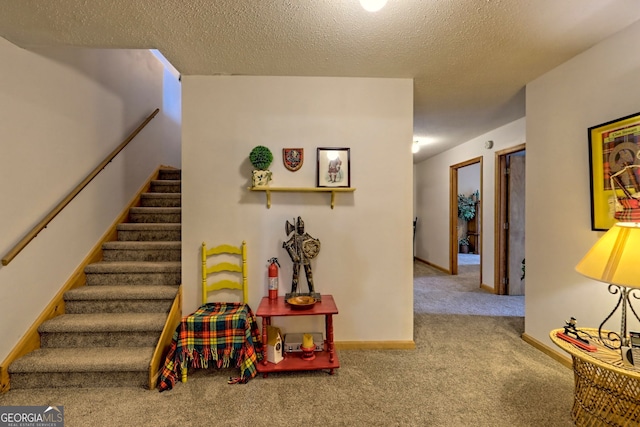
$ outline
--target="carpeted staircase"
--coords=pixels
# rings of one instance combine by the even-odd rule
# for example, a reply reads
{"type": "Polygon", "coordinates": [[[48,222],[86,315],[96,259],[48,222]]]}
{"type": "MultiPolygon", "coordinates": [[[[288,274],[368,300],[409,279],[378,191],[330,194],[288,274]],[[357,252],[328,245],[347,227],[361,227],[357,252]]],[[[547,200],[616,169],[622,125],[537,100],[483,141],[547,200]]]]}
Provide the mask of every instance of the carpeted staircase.
{"type": "Polygon", "coordinates": [[[44,322],[39,328],[42,347],[12,362],[9,368],[12,389],[52,387],[148,386],[150,360],[181,282],[181,170],[161,168],[157,180],[152,180],[149,192],[142,194],[139,207],[132,207],[129,212],[129,222],[117,225],[117,240],[103,244],[103,260],[89,265],[85,268],[86,286],[70,290],[64,294],[65,314],[44,322]]]}

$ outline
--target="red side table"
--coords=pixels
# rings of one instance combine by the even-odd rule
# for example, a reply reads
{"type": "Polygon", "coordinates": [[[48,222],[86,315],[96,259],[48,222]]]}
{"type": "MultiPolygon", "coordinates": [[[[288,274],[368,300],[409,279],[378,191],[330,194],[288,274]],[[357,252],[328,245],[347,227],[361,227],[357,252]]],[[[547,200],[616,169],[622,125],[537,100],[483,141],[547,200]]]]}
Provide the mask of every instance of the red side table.
{"type": "Polygon", "coordinates": [[[276,372],[329,369],[329,373],[333,374],[335,368],[339,368],[338,356],[335,352],[333,337],[333,328],[332,315],[339,313],[332,295],[321,295],[321,300],[308,309],[294,309],[286,303],[283,296],[279,297],[275,300],[271,300],[267,297],[263,297],[255,315],[262,318],[263,352],[263,362],[258,364],[258,370],[265,378],[269,372],[276,372]],[[303,360],[301,353],[284,353],[284,359],[276,365],[266,361],[267,326],[271,325],[271,318],[279,316],[315,316],[317,315],[325,315],[325,337],[323,351],[315,352],[316,357],[312,360],[303,360]]]}

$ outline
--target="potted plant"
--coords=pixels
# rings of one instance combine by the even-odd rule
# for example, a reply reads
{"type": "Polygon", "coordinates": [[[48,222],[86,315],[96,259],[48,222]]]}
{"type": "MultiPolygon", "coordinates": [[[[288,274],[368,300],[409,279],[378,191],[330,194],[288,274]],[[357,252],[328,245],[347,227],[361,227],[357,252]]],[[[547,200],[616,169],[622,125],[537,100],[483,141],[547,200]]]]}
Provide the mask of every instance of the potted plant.
{"type": "Polygon", "coordinates": [[[466,196],[462,194],[458,194],[458,217],[466,221],[470,221],[475,217],[476,213],[476,202],[473,196],[466,196]]]}
{"type": "Polygon", "coordinates": [[[465,236],[459,239],[459,252],[464,254],[469,253],[469,247],[470,243],[468,238],[469,237],[465,236]]]}
{"type": "Polygon", "coordinates": [[[269,148],[259,145],[252,149],[249,156],[249,159],[254,168],[252,179],[252,185],[255,187],[267,186],[271,179],[272,173],[268,169],[273,160],[273,155],[269,148]]]}

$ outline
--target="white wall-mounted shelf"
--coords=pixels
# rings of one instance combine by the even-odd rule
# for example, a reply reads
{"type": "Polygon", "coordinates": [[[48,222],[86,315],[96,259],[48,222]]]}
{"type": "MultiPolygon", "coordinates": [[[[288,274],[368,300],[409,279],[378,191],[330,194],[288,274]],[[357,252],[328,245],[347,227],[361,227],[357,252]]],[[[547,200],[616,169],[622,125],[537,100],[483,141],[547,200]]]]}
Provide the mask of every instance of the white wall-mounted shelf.
{"type": "Polygon", "coordinates": [[[266,193],[266,198],[267,208],[271,208],[271,192],[295,192],[299,193],[318,192],[331,193],[331,209],[333,209],[335,204],[335,194],[338,193],[354,192],[356,188],[334,187],[317,187],[313,188],[293,187],[249,187],[249,191],[258,191],[266,193]]]}

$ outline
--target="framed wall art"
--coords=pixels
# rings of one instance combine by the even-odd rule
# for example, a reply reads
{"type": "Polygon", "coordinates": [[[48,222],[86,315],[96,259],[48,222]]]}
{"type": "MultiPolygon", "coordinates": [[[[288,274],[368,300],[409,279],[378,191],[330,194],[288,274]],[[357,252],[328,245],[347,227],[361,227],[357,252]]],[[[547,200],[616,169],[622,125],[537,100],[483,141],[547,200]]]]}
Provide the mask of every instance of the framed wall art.
{"type": "Polygon", "coordinates": [[[317,187],[350,187],[351,172],[350,163],[350,148],[335,148],[326,147],[322,148],[317,148],[317,187]]]}
{"type": "Polygon", "coordinates": [[[304,148],[283,148],[283,161],[285,166],[287,170],[293,171],[297,171],[302,167],[304,160],[304,148]]]}
{"type": "MultiPolygon", "coordinates": [[[[640,164],[640,113],[627,116],[588,128],[590,168],[591,213],[592,230],[607,230],[616,222],[614,215],[616,207],[614,193],[610,181],[612,175],[629,165],[640,164]]],[[[625,184],[628,185],[631,177],[625,177],[625,184]]]]}

